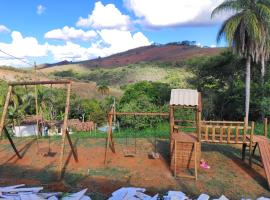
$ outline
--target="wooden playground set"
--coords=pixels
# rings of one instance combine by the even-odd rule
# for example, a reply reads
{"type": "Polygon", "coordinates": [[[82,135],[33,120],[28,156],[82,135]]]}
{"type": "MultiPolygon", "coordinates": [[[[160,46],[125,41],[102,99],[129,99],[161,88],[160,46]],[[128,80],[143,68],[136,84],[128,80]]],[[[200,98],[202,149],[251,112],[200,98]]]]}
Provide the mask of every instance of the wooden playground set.
{"type": "MultiPolygon", "coordinates": [[[[254,122],[248,123],[248,120],[238,121],[205,121],[201,119],[202,106],[201,101],[201,95],[197,90],[183,89],[172,89],[169,108],[169,112],[116,112],[114,106],[108,114],[108,129],[105,150],[104,164],[107,164],[110,149],[114,153],[116,153],[115,143],[113,135],[113,118],[116,116],[136,116],[163,117],[169,119],[170,129],[170,146],[168,150],[170,153],[170,168],[175,178],[180,177],[192,178],[198,180],[198,166],[201,159],[201,143],[230,144],[242,144],[242,159],[245,160],[246,150],[248,146],[249,158],[249,164],[252,165],[252,157],[254,156],[255,150],[258,147],[269,187],[270,189],[270,141],[267,137],[267,119],[265,119],[264,125],[264,135],[254,135],[254,122]],[[193,121],[177,114],[183,110],[188,110],[194,117],[193,121]]],[[[61,179],[63,172],[63,164],[65,148],[65,140],[67,138],[74,160],[78,163],[78,157],[68,131],[68,119],[70,103],[71,81],[35,81],[31,82],[10,82],[7,93],[0,124],[0,137],[4,133],[12,147],[18,158],[22,158],[13,141],[6,127],[6,117],[11,98],[12,92],[14,87],[23,86],[32,86],[43,85],[54,85],[59,84],[66,85],[66,99],[65,112],[62,133],[62,137],[58,168],[58,178],[61,179]]],[[[132,151],[127,151],[123,154],[128,157],[132,157],[136,155],[136,148],[132,151]]],[[[159,158],[158,152],[152,152],[152,158],[159,158]]],[[[36,94],[36,108],[38,103],[36,94]]],[[[36,109],[36,116],[40,115],[36,109]]],[[[48,151],[48,149],[41,149],[41,151],[48,151]]],[[[40,123],[37,120],[37,128],[40,123]]],[[[136,139],[135,144],[136,147],[136,139]]]]}

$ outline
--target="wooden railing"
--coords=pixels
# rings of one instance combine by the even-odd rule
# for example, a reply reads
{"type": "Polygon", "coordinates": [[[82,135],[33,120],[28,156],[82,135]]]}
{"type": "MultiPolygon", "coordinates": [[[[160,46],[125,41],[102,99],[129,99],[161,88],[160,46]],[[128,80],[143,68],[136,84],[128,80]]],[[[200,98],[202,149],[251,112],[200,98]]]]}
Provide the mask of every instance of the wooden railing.
{"type": "Polygon", "coordinates": [[[201,121],[200,127],[201,135],[201,142],[222,143],[241,144],[250,142],[253,138],[254,132],[254,122],[251,122],[251,126],[246,125],[245,122],[241,121],[201,121]],[[250,136],[249,138],[246,136],[250,136]]]}

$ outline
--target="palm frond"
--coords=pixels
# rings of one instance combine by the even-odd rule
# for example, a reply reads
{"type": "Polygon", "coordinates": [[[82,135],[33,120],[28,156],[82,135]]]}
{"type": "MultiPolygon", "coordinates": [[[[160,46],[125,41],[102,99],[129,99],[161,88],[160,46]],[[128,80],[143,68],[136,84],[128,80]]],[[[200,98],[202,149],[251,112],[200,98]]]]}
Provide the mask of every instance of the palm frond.
{"type": "Polygon", "coordinates": [[[244,17],[243,22],[244,20],[246,30],[251,40],[255,40],[259,41],[261,39],[262,29],[260,21],[259,21],[257,16],[254,12],[248,11],[246,11],[244,17]]]}
{"type": "Polygon", "coordinates": [[[225,20],[220,29],[217,35],[217,42],[220,42],[221,38],[223,38],[225,36],[226,41],[230,44],[228,45],[232,44],[233,37],[235,32],[236,31],[238,26],[239,26],[241,21],[243,17],[243,13],[239,13],[232,16],[226,20],[225,20]]]}
{"type": "Polygon", "coordinates": [[[217,15],[223,12],[228,12],[232,11],[237,12],[241,11],[243,8],[240,2],[236,0],[228,0],[226,1],[225,1],[213,10],[211,14],[211,18],[213,18],[217,15]]]}

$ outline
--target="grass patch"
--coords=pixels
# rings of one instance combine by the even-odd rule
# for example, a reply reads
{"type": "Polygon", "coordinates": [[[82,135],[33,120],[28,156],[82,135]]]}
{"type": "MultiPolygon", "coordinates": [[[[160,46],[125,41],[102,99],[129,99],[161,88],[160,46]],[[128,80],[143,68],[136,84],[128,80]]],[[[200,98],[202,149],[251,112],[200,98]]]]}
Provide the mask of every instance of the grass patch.
{"type": "Polygon", "coordinates": [[[85,178],[85,176],[82,172],[80,173],[69,173],[65,174],[64,178],[65,182],[71,186],[76,186],[76,184],[84,178],[85,178]]]}
{"type": "Polygon", "coordinates": [[[42,170],[35,175],[34,174],[34,179],[38,179],[41,183],[46,183],[50,182],[55,181],[57,176],[56,175],[55,170],[55,166],[51,165],[47,166],[42,170]]]}
{"type": "MultiPolygon", "coordinates": [[[[125,129],[120,128],[119,130],[114,130],[113,133],[113,137],[116,138],[127,138],[125,137],[131,138],[137,136],[135,137],[142,138],[150,138],[154,137],[161,138],[169,138],[169,124],[167,123],[160,123],[162,124],[158,124],[156,127],[152,127],[146,128],[142,130],[137,130],[129,128],[125,128],[125,129]]],[[[90,132],[75,132],[70,136],[73,138],[106,138],[107,136],[107,132],[95,131],[97,132],[94,131],[90,132]]],[[[60,136],[53,136],[55,138],[60,136]]]]}
{"type": "MultiPolygon", "coordinates": [[[[140,138],[155,138],[153,137],[164,139],[168,139],[169,137],[170,128],[169,127],[169,123],[160,123],[155,127],[151,127],[140,130],[138,130],[130,128],[120,128],[118,131],[117,129],[113,131],[113,137],[116,138],[131,138],[135,137],[140,138]]],[[[76,131],[71,134],[71,138],[74,139],[98,138],[107,138],[107,132],[101,132],[103,131],[98,131],[84,132],[76,132],[76,131]]],[[[263,124],[258,122],[259,123],[255,123],[255,129],[254,131],[256,135],[264,135],[264,128],[263,124]]],[[[57,136],[44,137],[37,139],[40,141],[46,141],[49,139],[53,142],[61,140],[61,136],[57,134],[57,136]]],[[[14,142],[17,143],[21,143],[19,142],[32,139],[36,139],[36,136],[29,136],[31,137],[18,138],[14,138],[14,142]]],[[[8,148],[11,145],[7,144],[3,144],[2,143],[0,151],[2,149],[8,148]]],[[[193,132],[196,131],[192,128],[187,128],[183,131],[189,132],[193,132]]],[[[270,128],[268,128],[268,137],[270,137],[270,128]]]]}

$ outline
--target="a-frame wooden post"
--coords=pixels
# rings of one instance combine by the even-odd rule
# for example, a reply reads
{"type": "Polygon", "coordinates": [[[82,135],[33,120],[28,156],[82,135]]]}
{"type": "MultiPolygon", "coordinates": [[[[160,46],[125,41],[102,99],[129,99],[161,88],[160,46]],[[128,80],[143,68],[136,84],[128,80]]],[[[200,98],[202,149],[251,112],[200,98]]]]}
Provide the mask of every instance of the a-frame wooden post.
{"type": "Polygon", "coordinates": [[[5,126],[5,121],[8,109],[9,103],[11,98],[12,92],[13,87],[10,85],[9,85],[4,106],[2,115],[0,125],[0,138],[2,139],[3,134],[1,133],[5,132],[5,134],[13,149],[18,158],[21,159],[22,157],[19,153],[19,152],[16,147],[5,126]]]}
{"type": "Polygon", "coordinates": [[[71,85],[71,83],[68,83],[67,86],[67,94],[66,99],[65,112],[63,125],[62,130],[62,135],[61,148],[59,164],[58,169],[58,179],[60,179],[62,178],[63,162],[64,157],[65,141],[65,137],[67,136],[69,144],[71,148],[73,156],[76,162],[78,162],[77,154],[76,153],[73,146],[72,142],[70,138],[69,133],[67,130],[68,124],[67,125],[68,121],[69,109],[70,103],[71,85]]]}
{"type": "Polygon", "coordinates": [[[115,153],[115,151],[116,153],[113,139],[112,128],[113,116],[114,114],[113,109],[109,112],[108,117],[108,129],[106,143],[105,157],[104,164],[107,164],[107,156],[109,147],[111,147],[112,152],[115,153]]]}
{"type": "Polygon", "coordinates": [[[5,126],[3,129],[3,130],[5,133],[5,134],[9,141],[15,153],[20,160],[22,157],[16,147],[10,135],[9,134],[7,129],[6,128],[5,126]]]}
{"type": "Polygon", "coordinates": [[[7,113],[10,100],[12,92],[13,87],[9,85],[8,90],[6,97],[5,103],[4,106],[2,115],[0,125],[0,136],[2,140],[2,135],[3,129],[5,125],[5,121],[7,113]]]}

